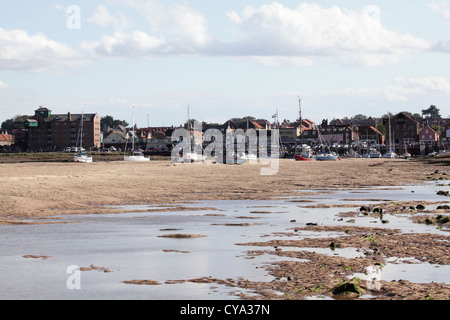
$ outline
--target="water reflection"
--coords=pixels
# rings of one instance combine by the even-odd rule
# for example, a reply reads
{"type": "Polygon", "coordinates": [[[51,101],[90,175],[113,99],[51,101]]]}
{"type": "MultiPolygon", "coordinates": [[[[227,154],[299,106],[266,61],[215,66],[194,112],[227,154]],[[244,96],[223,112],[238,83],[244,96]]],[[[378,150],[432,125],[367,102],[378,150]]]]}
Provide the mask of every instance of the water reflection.
{"type": "MultiPolygon", "coordinates": [[[[236,290],[242,290],[218,284],[185,282],[176,284],[170,281],[209,277],[221,279],[248,279],[252,281],[270,281],[274,279],[262,267],[266,264],[288,259],[301,260],[266,254],[249,257],[247,251],[262,249],[235,244],[274,239],[290,239],[294,228],[300,228],[312,223],[321,226],[341,226],[345,225],[399,229],[406,233],[445,233],[445,231],[429,225],[412,223],[409,214],[387,215],[388,224],[383,224],[380,219],[369,216],[358,216],[350,222],[351,218],[341,218],[338,213],[345,211],[357,212],[360,204],[369,204],[387,200],[402,201],[444,201],[435,193],[440,188],[433,183],[422,186],[410,186],[399,188],[362,188],[355,190],[337,190],[333,191],[313,190],[310,194],[297,197],[266,201],[209,201],[180,204],[184,210],[177,210],[177,206],[158,205],[122,206],[123,214],[69,216],[60,219],[76,223],[48,225],[0,226],[0,259],[2,265],[0,299],[237,299],[236,290]],[[66,270],[68,265],[105,267],[113,271],[108,273],[95,271],[81,272],[82,290],[67,290],[66,283],[68,276],[66,270]],[[122,283],[131,280],[156,280],[160,285],[133,285],[122,283]],[[202,235],[198,238],[163,238],[159,236],[172,234],[202,235]],[[52,257],[46,260],[23,258],[28,254],[40,254],[52,257]],[[310,207],[319,203],[322,207],[310,207]]],[[[389,262],[381,271],[381,278],[388,281],[402,279],[419,282],[430,281],[450,283],[448,266],[435,266],[428,264],[410,264],[389,262]]],[[[357,248],[330,249],[281,247],[285,251],[299,250],[350,258],[364,256],[357,248]]],[[[303,230],[296,232],[295,239],[340,236],[345,233],[303,230]]]]}

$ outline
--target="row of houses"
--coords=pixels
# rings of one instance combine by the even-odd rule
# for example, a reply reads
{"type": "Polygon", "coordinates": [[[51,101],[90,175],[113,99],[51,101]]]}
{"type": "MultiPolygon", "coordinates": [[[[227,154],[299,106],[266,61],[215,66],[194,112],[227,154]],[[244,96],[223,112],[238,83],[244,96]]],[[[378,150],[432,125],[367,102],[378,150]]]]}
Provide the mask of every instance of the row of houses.
{"type": "MultiPolygon", "coordinates": [[[[297,120],[293,122],[285,120],[280,123],[272,123],[264,119],[256,119],[251,117],[231,119],[221,124],[201,123],[202,129],[200,135],[208,129],[217,129],[225,135],[228,131],[240,129],[245,130],[252,129],[257,131],[266,130],[270,133],[273,128],[278,128],[282,145],[291,146],[304,143],[312,145],[319,143],[319,136],[330,145],[353,145],[363,142],[374,144],[385,144],[389,142],[398,145],[409,143],[425,143],[450,142],[450,119],[442,119],[436,124],[440,132],[436,132],[430,125],[421,123],[406,112],[401,112],[396,115],[378,120],[371,117],[364,119],[335,119],[331,121],[324,120],[318,125],[308,119],[297,120]],[[386,132],[380,132],[380,123],[386,132]]],[[[0,147],[9,146],[20,143],[22,148],[32,151],[55,150],[63,150],[69,147],[79,146],[82,140],[83,147],[93,149],[108,148],[112,147],[123,150],[131,147],[129,136],[130,129],[120,126],[101,131],[100,118],[97,113],[80,114],[53,114],[49,108],[39,107],[33,116],[25,120],[25,130],[17,130],[11,134],[4,132],[0,135],[0,147]]],[[[160,149],[164,150],[170,149],[172,145],[171,136],[176,127],[169,127],[135,128],[135,147],[145,150],[160,149]]]]}
{"type": "Polygon", "coordinates": [[[437,127],[439,132],[432,128],[430,124],[422,123],[411,116],[406,112],[401,112],[396,115],[389,117],[382,118],[381,121],[371,117],[364,119],[335,119],[331,121],[323,120],[321,124],[316,126],[309,120],[303,120],[301,127],[299,121],[292,123],[285,120],[280,126],[280,134],[286,143],[293,143],[301,141],[308,144],[315,144],[319,139],[319,130],[323,140],[328,144],[351,145],[360,142],[371,144],[377,144],[386,145],[390,143],[398,145],[419,143],[432,144],[436,144],[440,142],[446,143],[450,143],[450,119],[442,119],[432,126],[437,127]],[[380,131],[380,123],[386,132],[384,133],[380,131]],[[297,137],[296,141],[293,140],[297,137]]]}

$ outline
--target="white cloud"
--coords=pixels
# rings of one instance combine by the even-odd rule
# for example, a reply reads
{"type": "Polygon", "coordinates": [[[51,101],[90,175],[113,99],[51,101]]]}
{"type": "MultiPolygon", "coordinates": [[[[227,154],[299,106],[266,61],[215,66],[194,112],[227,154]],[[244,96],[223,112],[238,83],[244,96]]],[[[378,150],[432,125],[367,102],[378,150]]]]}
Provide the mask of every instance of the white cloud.
{"type": "Polygon", "coordinates": [[[450,84],[445,78],[441,77],[424,77],[420,78],[398,78],[394,79],[394,85],[388,86],[385,90],[388,100],[393,101],[405,101],[415,95],[420,95],[420,94],[432,96],[445,96],[450,95],[450,84]]]}
{"type": "Polygon", "coordinates": [[[162,53],[164,50],[164,40],[147,34],[138,30],[127,33],[118,31],[112,36],[105,36],[99,41],[82,42],[82,48],[98,55],[111,56],[130,56],[141,57],[150,56],[162,53]]]}
{"type": "Polygon", "coordinates": [[[433,43],[432,49],[435,51],[446,52],[450,52],[450,39],[442,39],[444,40],[440,40],[434,44],[433,43]]]}
{"type": "Polygon", "coordinates": [[[127,1],[127,5],[141,12],[146,18],[149,24],[152,33],[168,39],[175,45],[183,47],[193,47],[194,49],[203,47],[209,43],[212,39],[209,33],[206,18],[187,4],[179,4],[163,5],[160,1],[150,0],[145,1],[141,0],[135,0],[131,1],[127,1]]]}
{"type": "Polygon", "coordinates": [[[428,3],[429,8],[440,15],[445,19],[450,19],[450,8],[448,4],[444,2],[439,3],[441,4],[435,3],[434,2],[429,4],[428,3]]]}
{"type": "Polygon", "coordinates": [[[26,31],[20,30],[7,30],[0,27],[0,69],[18,70],[23,71],[41,72],[45,71],[54,72],[59,72],[67,67],[73,67],[83,65],[87,63],[78,53],[67,45],[50,39],[44,34],[40,33],[35,35],[29,35],[26,31]]]}
{"type": "Polygon", "coordinates": [[[250,58],[259,64],[271,67],[293,66],[302,67],[307,67],[315,65],[315,63],[313,59],[307,57],[289,56],[254,56],[250,58]]]}
{"type": "Polygon", "coordinates": [[[356,99],[360,99],[364,103],[368,104],[372,101],[378,101],[377,104],[382,104],[386,102],[410,102],[420,100],[435,100],[433,99],[445,100],[450,97],[450,82],[443,77],[439,76],[428,76],[430,77],[410,78],[394,78],[391,83],[381,86],[370,87],[354,89],[334,90],[317,90],[307,94],[317,97],[334,97],[336,101],[356,99]]]}
{"type": "Polygon", "coordinates": [[[88,22],[97,24],[102,27],[113,26],[117,30],[122,30],[129,27],[131,24],[130,20],[126,16],[121,13],[115,14],[111,14],[105,6],[98,6],[95,12],[92,17],[88,19],[88,22]]]}
{"type": "Polygon", "coordinates": [[[359,11],[354,11],[340,8],[336,6],[327,9],[315,4],[303,3],[295,9],[290,9],[277,2],[255,8],[247,6],[240,15],[234,11],[228,12],[228,17],[238,28],[242,40],[233,44],[236,53],[257,56],[298,56],[314,58],[323,57],[336,58],[340,59],[339,63],[371,65],[381,65],[385,63],[397,62],[405,56],[417,50],[424,50],[430,47],[427,41],[409,35],[391,31],[383,27],[380,21],[381,12],[377,6],[369,6],[359,11]]]}
{"type": "Polygon", "coordinates": [[[157,0],[131,0],[120,4],[139,11],[146,19],[150,28],[131,31],[124,31],[130,24],[128,19],[121,14],[111,14],[106,7],[100,6],[89,20],[103,26],[115,26],[116,32],[97,41],[83,42],[82,47],[98,55],[133,57],[151,57],[163,54],[230,56],[237,57],[248,57],[261,64],[271,66],[311,66],[320,62],[324,62],[345,66],[377,66],[396,63],[412,56],[414,53],[431,49],[430,43],[420,38],[387,29],[381,23],[381,9],[377,6],[367,6],[360,10],[350,10],[336,6],[325,8],[315,4],[305,2],[293,9],[276,2],[256,7],[247,6],[241,13],[230,11],[227,15],[234,28],[230,33],[233,37],[233,41],[223,41],[210,35],[207,18],[194,9],[186,1],[182,4],[170,4],[157,0]]]}
{"type": "Polygon", "coordinates": [[[6,83],[0,80],[0,89],[8,89],[9,87],[10,86],[6,83]]]}
{"type": "Polygon", "coordinates": [[[123,4],[140,12],[147,19],[149,26],[149,31],[136,30],[130,31],[123,30],[131,25],[129,21],[123,14],[113,15],[103,6],[98,6],[96,13],[88,20],[102,26],[114,25],[117,31],[112,35],[103,37],[100,41],[87,41],[82,43],[82,48],[99,55],[126,57],[150,57],[165,54],[197,54],[207,47],[212,39],[208,32],[207,19],[186,4],[163,5],[160,1],[149,0],[151,1],[133,0],[123,4]]]}

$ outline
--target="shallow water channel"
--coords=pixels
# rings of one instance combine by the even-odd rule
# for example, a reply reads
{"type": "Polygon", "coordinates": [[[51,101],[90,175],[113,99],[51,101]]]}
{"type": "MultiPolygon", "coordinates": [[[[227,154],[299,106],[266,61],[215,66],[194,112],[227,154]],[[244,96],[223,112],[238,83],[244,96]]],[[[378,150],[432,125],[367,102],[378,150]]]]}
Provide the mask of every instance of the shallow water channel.
{"type": "MultiPolygon", "coordinates": [[[[308,223],[329,226],[349,224],[336,215],[340,212],[357,211],[360,205],[390,201],[445,201],[450,198],[436,195],[437,190],[449,190],[447,180],[444,187],[429,183],[419,186],[364,188],[345,190],[310,190],[307,195],[270,201],[207,201],[179,204],[185,208],[180,211],[176,207],[142,205],[121,207],[125,211],[135,211],[118,214],[60,217],[59,222],[66,220],[75,223],[36,225],[0,226],[0,299],[140,299],[175,300],[238,299],[237,294],[242,293],[250,294],[242,289],[211,283],[175,282],[181,280],[208,277],[223,279],[247,279],[253,281],[270,281],[274,279],[264,270],[264,264],[290,259],[267,254],[249,258],[246,251],[262,249],[235,244],[274,239],[283,239],[283,234],[295,226],[304,226],[308,223]],[[95,266],[99,269],[80,272],[76,281],[80,288],[69,288],[68,281],[75,274],[66,272],[70,266],[86,267],[95,266]],[[349,204],[351,207],[311,208],[306,207],[315,204],[349,204]],[[156,285],[142,285],[123,283],[131,280],[152,280],[156,285]],[[200,235],[204,237],[184,238],[160,237],[172,234],[200,235]]],[[[420,283],[432,281],[450,283],[450,267],[427,264],[405,263],[394,259],[383,268],[379,277],[388,281],[402,279],[420,283]]],[[[351,225],[358,226],[400,229],[406,233],[436,233],[448,235],[448,231],[430,225],[413,223],[406,215],[389,215],[389,224],[383,224],[373,217],[358,217],[351,225]]],[[[345,257],[357,257],[363,255],[355,248],[338,249],[302,248],[292,248],[288,250],[309,250],[320,254],[339,255],[345,257]]],[[[307,231],[300,231],[299,237],[327,237],[334,233],[307,231]]]]}

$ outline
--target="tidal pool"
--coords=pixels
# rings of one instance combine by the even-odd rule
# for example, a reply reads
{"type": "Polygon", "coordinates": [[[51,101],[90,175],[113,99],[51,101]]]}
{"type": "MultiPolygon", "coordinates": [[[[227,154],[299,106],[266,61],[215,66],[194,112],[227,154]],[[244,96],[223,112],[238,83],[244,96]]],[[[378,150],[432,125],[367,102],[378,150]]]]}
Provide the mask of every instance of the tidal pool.
{"type": "MultiPolygon", "coordinates": [[[[269,281],[274,280],[263,267],[267,264],[290,259],[266,254],[247,256],[248,251],[261,249],[236,244],[288,238],[292,228],[305,226],[310,223],[326,226],[340,226],[345,225],[399,229],[406,233],[430,233],[447,234],[449,232],[429,225],[413,223],[408,215],[388,215],[389,224],[385,224],[373,217],[359,217],[352,222],[338,216],[338,212],[357,211],[360,205],[387,201],[446,201],[445,197],[436,195],[436,191],[447,188],[428,183],[422,186],[388,187],[333,190],[312,190],[307,195],[268,201],[230,200],[206,201],[180,204],[183,210],[161,204],[157,206],[143,205],[121,207],[125,213],[116,214],[67,216],[59,217],[58,221],[71,222],[63,224],[0,226],[0,260],[2,268],[0,275],[0,299],[134,299],[175,300],[238,299],[239,293],[252,294],[239,288],[213,283],[176,282],[184,280],[208,277],[220,279],[247,279],[251,281],[269,281]],[[86,268],[91,266],[99,268],[78,273],[80,288],[71,289],[69,281],[74,274],[66,272],[71,265],[86,268]],[[153,280],[155,285],[142,285],[123,283],[131,280],[153,280]],[[203,236],[191,238],[161,237],[175,234],[203,236]],[[327,205],[331,207],[311,208],[314,204],[327,205]],[[347,207],[332,207],[343,203],[347,207]]],[[[398,279],[414,273],[427,273],[427,281],[450,281],[441,275],[448,267],[419,269],[411,267],[401,267],[391,264],[382,271],[388,279],[398,279]]],[[[333,254],[351,258],[362,255],[356,249],[348,248],[334,251],[315,248],[294,248],[300,250],[314,251],[319,254],[333,254]]],[[[335,232],[317,232],[311,230],[298,232],[297,238],[317,238],[341,235],[335,232]]]]}

